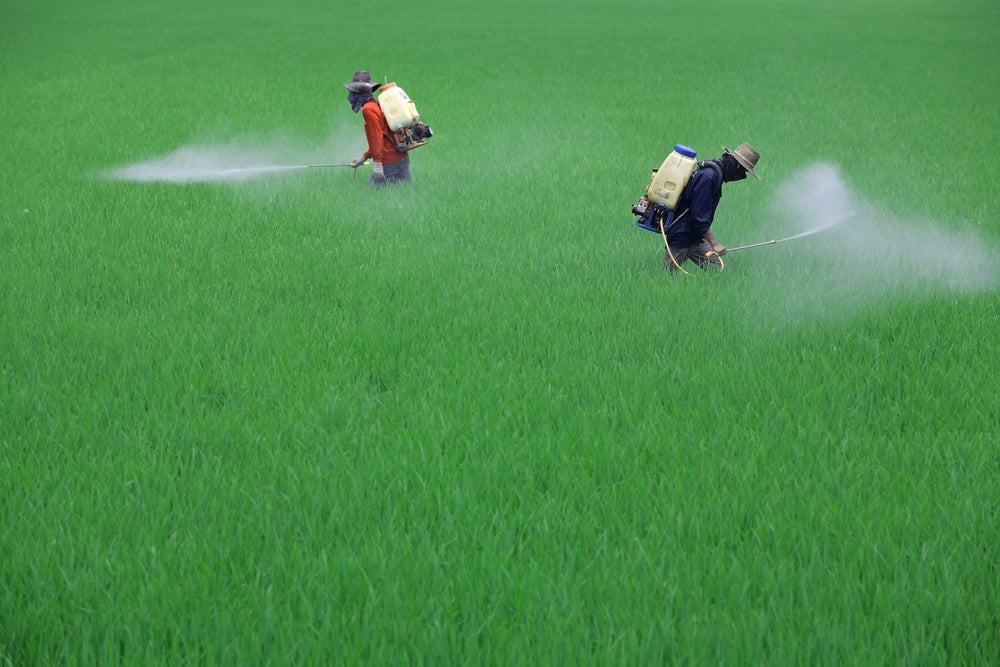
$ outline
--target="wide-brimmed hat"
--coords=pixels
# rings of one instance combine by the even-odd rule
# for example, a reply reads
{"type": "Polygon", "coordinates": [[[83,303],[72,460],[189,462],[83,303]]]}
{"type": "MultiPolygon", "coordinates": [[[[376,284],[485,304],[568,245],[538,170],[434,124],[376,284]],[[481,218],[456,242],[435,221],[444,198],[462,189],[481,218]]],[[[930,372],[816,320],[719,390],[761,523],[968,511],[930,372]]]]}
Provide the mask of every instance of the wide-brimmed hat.
{"type": "Polygon", "coordinates": [[[754,168],[759,160],[760,156],[758,152],[748,143],[744,142],[736,149],[732,151],[728,148],[724,146],[722,147],[725,152],[733,156],[741,166],[759,180],[761,177],[755,172],[754,168]]]}
{"type": "Polygon", "coordinates": [[[352,92],[369,92],[377,90],[382,84],[372,82],[370,72],[362,70],[355,71],[351,82],[343,84],[345,88],[352,92]]]}

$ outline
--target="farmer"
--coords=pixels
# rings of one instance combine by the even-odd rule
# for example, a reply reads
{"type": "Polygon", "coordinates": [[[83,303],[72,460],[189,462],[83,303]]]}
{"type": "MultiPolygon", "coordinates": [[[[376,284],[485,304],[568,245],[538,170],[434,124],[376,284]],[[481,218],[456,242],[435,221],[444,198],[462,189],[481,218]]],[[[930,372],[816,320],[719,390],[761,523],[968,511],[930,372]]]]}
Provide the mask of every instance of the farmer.
{"type": "Polygon", "coordinates": [[[717,241],[710,229],[721,197],[723,183],[745,179],[748,171],[759,181],[760,177],[754,170],[760,155],[749,143],[743,143],[733,151],[723,146],[724,154],[717,158],[701,162],[698,169],[690,178],[677,203],[673,220],[666,231],[667,243],[663,266],[674,273],[688,258],[703,269],[709,264],[718,266],[722,264],[720,257],[726,253],[726,248],[717,241]]]}
{"type": "Polygon", "coordinates": [[[382,84],[372,82],[369,71],[360,70],[355,72],[351,82],[343,84],[348,91],[348,99],[354,112],[361,111],[364,119],[364,126],[368,144],[368,148],[362,156],[350,162],[351,168],[357,168],[370,158],[373,162],[373,171],[367,185],[379,187],[394,182],[411,182],[408,155],[398,150],[392,140],[392,134],[380,106],[372,95],[382,84]]]}

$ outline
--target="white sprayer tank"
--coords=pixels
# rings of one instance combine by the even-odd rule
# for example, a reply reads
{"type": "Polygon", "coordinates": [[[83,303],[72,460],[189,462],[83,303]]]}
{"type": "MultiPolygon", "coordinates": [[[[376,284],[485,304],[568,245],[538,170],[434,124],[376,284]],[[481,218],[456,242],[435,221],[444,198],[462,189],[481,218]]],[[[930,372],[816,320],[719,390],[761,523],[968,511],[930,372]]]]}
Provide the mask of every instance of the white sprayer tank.
{"type": "Polygon", "coordinates": [[[677,144],[661,165],[659,169],[654,172],[647,190],[647,198],[655,204],[661,204],[669,210],[673,210],[682,192],[691,176],[697,167],[696,151],[685,146],[677,144]]]}
{"type": "Polygon", "coordinates": [[[382,85],[379,91],[378,102],[387,120],[390,130],[394,132],[411,126],[419,120],[419,115],[413,102],[404,91],[393,82],[382,85]]]}

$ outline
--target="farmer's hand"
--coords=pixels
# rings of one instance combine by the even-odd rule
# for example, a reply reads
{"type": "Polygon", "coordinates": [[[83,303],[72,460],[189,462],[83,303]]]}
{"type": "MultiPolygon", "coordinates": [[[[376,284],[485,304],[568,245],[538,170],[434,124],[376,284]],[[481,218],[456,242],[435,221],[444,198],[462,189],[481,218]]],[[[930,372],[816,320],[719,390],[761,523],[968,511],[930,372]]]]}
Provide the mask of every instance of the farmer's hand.
{"type": "Polygon", "coordinates": [[[379,162],[373,162],[373,178],[376,183],[380,183],[385,181],[384,171],[383,168],[383,164],[379,162]]]}
{"type": "Polygon", "coordinates": [[[350,161],[349,166],[355,169],[361,166],[365,163],[365,158],[366,157],[362,156],[358,158],[350,161]]]}
{"type": "Polygon", "coordinates": [[[713,251],[720,257],[726,255],[727,248],[723,245],[715,242],[712,246],[713,251]]]}

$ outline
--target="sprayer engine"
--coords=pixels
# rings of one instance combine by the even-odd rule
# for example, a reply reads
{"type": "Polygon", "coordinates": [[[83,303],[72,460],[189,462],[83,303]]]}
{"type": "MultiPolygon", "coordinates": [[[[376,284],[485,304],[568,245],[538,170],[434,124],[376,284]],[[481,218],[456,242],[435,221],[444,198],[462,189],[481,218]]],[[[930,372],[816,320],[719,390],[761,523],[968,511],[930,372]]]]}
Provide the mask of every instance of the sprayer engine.
{"type": "Polygon", "coordinates": [[[632,213],[637,216],[636,225],[649,231],[661,233],[661,223],[667,220],[671,213],[663,204],[655,204],[649,200],[647,196],[643,195],[639,199],[632,207],[632,213]]]}
{"type": "Polygon", "coordinates": [[[401,129],[393,133],[393,141],[398,151],[405,152],[426,144],[426,139],[433,137],[433,131],[427,124],[418,121],[409,126],[401,129]]]}

